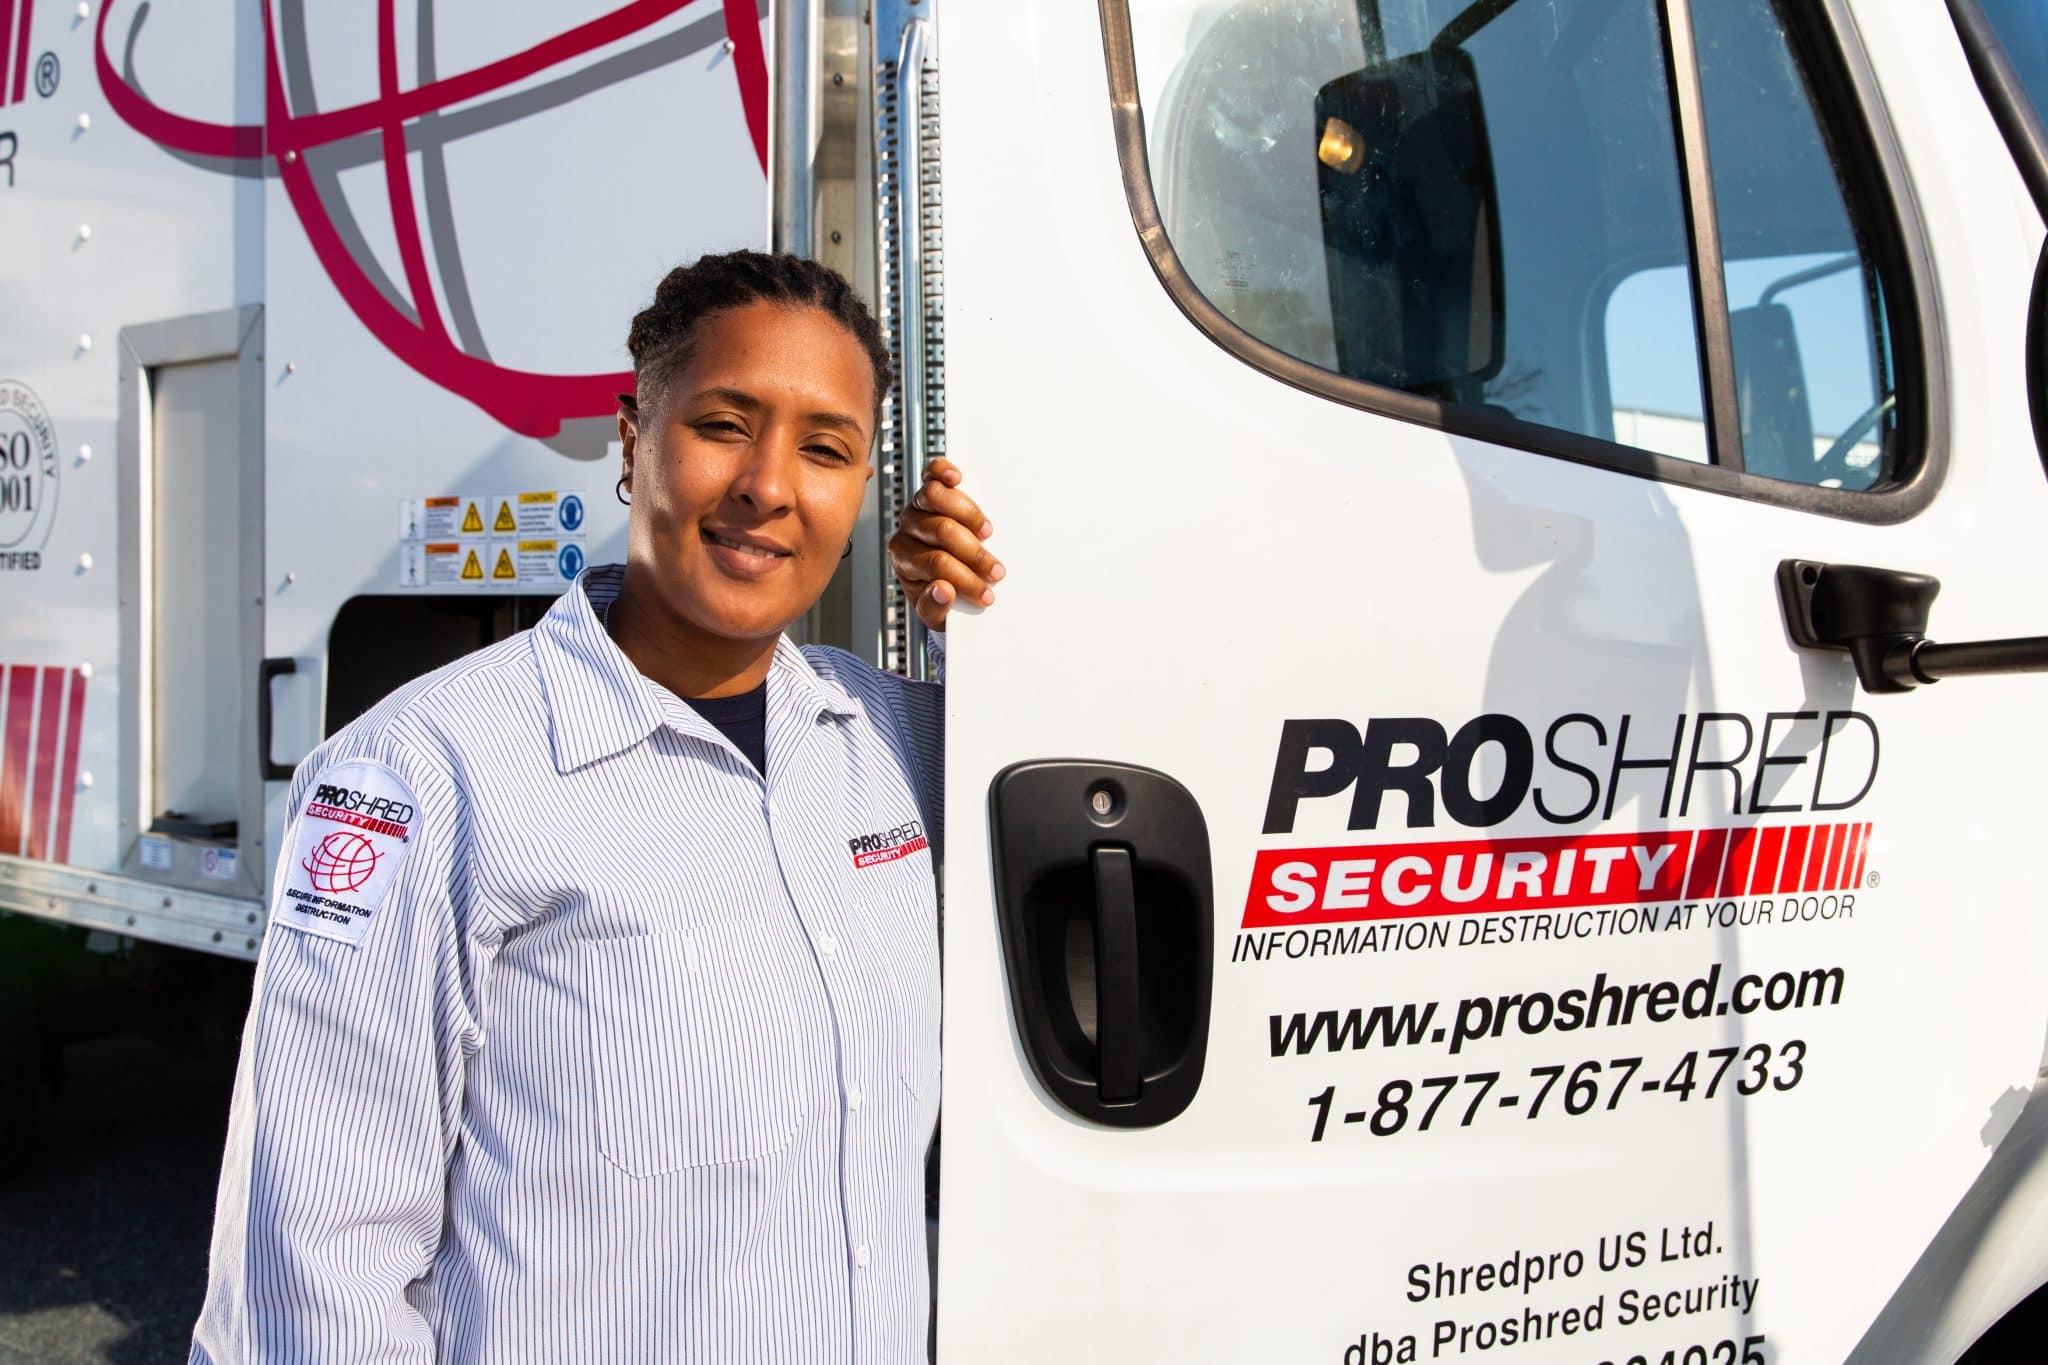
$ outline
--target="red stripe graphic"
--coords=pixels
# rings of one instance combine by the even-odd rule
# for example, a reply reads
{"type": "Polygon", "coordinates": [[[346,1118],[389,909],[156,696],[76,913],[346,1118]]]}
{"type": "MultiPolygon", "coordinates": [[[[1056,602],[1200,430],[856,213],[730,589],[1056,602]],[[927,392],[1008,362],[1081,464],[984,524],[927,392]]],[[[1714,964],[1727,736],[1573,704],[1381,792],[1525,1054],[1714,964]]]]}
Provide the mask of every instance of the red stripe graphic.
{"type": "Polygon", "coordinates": [[[1717,893],[1721,897],[1742,896],[1747,892],[1752,864],[1756,850],[1757,830],[1753,827],[1746,827],[1735,832],[1717,893]]]}
{"type": "Polygon", "coordinates": [[[1849,889],[1863,885],[1869,849],[1869,838],[1872,827],[1868,822],[1860,826],[1860,836],[1856,852],[1853,872],[1847,883],[1849,889]]]}
{"type": "Polygon", "coordinates": [[[1700,832],[1696,843],[1691,870],[1685,885],[1685,898],[1696,899],[1710,895],[1718,882],[1729,834],[1728,830],[1709,830],[1700,832]]]}
{"type": "Polygon", "coordinates": [[[62,710],[65,669],[45,666],[42,670],[42,682],[32,782],[33,796],[25,856],[44,860],[48,855],[52,801],[62,710]]]}
{"type": "Polygon", "coordinates": [[[1844,858],[1852,826],[1839,825],[1834,828],[1834,836],[1831,842],[1830,853],[1822,889],[1839,889],[1844,858]]]}
{"type": "Polygon", "coordinates": [[[857,869],[897,860],[924,849],[928,846],[928,840],[924,836],[919,836],[906,843],[889,848],[856,855],[853,863],[857,869]]]}
{"type": "Polygon", "coordinates": [[[66,710],[68,721],[64,744],[61,785],[59,789],[57,817],[51,859],[59,863],[68,861],[70,832],[74,798],[78,782],[78,770],[86,686],[86,678],[82,672],[73,669],[70,673],[69,701],[66,710]]]}
{"type": "Polygon", "coordinates": [[[15,68],[13,73],[12,100],[17,103],[24,99],[26,77],[30,62],[31,23],[34,0],[21,0],[15,68]]]}
{"type": "Polygon", "coordinates": [[[36,669],[14,664],[7,671],[7,703],[4,758],[0,758],[0,853],[13,855],[21,852],[26,770],[33,718],[36,669]]]}
{"type": "Polygon", "coordinates": [[[310,803],[304,811],[307,815],[402,839],[407,836],[408,826],[355,812],[323,803],[310,803]]]}
{"type": "MultiPolygon", "coordinates": [[[[7,39],[13,31],[14,0],[0,0],[0,107],[10,103],[7,92],[10,87],[11,63],[13,56],[13,43],[7,39]]],[[[26,53],[21,56],[22,63],[26,63],[26,53]]]]}
{"type": "Polygon", "coordinates": [[[1788,827],[1785,833],[1785,846],[1782,865],[1774,890],[1780,893],[1795,892],[1802,876],[1810,838],[1810,828],[1806,826],[1788,827]]]}
{"type": "MultiPolygon", "coordinates": [[[[1256,856],[1242,920],[1245,929],[1452,915],[1488,914],[1654,904],[1791,890],[1801,871],[1796,852],[1780,871],[1780,853],[1787,844],[1814,849],[1809,880],[1819,877],[1831,835],[1868,831],[1866,825],[1766,827],[1433,842],[1260,850],[1256,856]]],[[[1854,868],[1856,859],[1840,856],[1836,869],[1854,868]]],[[[863,856],[879,861],[896,850],[863,856]]]]}
{"type": "Polygon", "coordinates": [[[1824,875],[1828,849],[1837,826],[1818,826],[1813,829],[1811,842],[1809,847],[1806,874],[1799,889],[1803,891],[1816,891],[1820,889],[1824,875]]]}

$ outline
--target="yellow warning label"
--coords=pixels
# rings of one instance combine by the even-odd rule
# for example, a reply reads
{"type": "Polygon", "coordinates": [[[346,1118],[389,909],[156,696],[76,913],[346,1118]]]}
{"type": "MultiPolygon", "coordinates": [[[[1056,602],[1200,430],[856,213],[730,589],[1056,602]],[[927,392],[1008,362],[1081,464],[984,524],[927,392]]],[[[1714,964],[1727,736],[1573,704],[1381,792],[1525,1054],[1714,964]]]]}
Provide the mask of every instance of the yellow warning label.
{"type": "Polygon", "coordinates": [[[461,578],[466,581],[473,581],[480,580],[484,577],[475,548],[471,548],[468,552],[461,571],[461,578]]]}
{"type": "Polygon", "coordinates": [[[493,531],[499,533],[516,531],[518,526],[512,510],[510,502],[501,500],[500,507],[494,522],[493,531]]]}
{"type": "Polygon", "coordinates": [[[510,554],[506,549],[500,548],[496,562],[492,571],[492,579],[507,580],[516,579],[517,573],[514,563],[510,554]]]}
{"type": "Polygon", "coordinates": [[[461,523],[461,532],[465,534],[477,534],[483,531],[483,521],[477,504],[473,500],[468,506],[465,514],[461,523]]]}

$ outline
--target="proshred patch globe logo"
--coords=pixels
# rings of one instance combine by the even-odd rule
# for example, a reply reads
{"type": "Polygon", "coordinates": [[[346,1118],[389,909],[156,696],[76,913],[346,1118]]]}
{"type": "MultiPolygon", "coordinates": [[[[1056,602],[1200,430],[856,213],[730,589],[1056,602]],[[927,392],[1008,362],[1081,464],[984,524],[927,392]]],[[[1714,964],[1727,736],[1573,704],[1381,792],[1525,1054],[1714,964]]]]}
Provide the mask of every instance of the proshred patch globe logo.
{"type": "Polygon", "coordinates": [[[324,836],[301,865],[308,874],[315,889],[331,895],[358,891],[375,872],[380,854],[368,838],[352,831],[337,831],[324,836]]]}

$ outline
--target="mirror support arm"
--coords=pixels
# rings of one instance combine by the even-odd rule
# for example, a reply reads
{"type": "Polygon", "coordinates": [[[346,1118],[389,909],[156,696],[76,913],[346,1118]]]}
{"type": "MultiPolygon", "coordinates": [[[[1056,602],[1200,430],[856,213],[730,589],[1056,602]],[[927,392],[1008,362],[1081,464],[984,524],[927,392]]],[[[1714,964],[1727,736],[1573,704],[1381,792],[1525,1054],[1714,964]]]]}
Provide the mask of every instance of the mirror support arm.
{"type": "Polygon", "coordinates": [[[1785,559],[1778,568],[1778,585],[1789,636],[1800,647],[1841,650],[1850,654],[1862,686],[1871,694],[1904,692],[1951,677],[2048,671],[2048,636],[1943,644],[1925,638],[1931,606],[1941,584],[1930,576],[1869,567],[1785,559]]]}

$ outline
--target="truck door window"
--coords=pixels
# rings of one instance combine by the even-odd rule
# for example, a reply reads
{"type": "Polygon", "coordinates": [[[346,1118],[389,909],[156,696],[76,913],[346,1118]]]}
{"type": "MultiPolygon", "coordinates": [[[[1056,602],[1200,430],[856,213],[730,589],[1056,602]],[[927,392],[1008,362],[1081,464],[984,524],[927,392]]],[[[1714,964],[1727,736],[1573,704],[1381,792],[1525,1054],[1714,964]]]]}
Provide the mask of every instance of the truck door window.
{"type": "Polygon", "coordinates": [[[1978,0],[1979,6],[1990,21],[2038,117],[2048,122],[2048,11],[2039,0],[1978,0]]]}
{"type": "MultiPolygon", "coordinates": [[[[1922,472],[1906,440],[1913,395],[1901,392],[1902,355],[1918,358],[1911,319],[1894,318],[1903,270],[1869,225],[1890,226],[1885,205],[1858,199],[1861,143],[1842,148],[1821,119],[1803,57],[1812,36],[1787,30],[1788,0],[1691,0],[1695,70],[1675,79],[1665,25],[1686,6],[1651,0],[1128,0],[1131,55],[1158,218],[1185,282],[1227,323],[1286,356],[1357,384],[1312,384],[1347,400],[1528,448],[1852,516],[1881,515],[1808,490],[1895,490],[1922,472]],[[1684,134],[1674,113],[1695,79],[1719,234],[1717,259],[1687,202],[1684,134]],[[1718,438],[1708,419],[1716,342],[1721,352],[1738,433],[1718,438]],[[1727,311],[1702,322],[1697,260],[1721,276],[1727,311]]],[[[1217,338],[1256,363],[1264,353],[1217,338]]]]}

